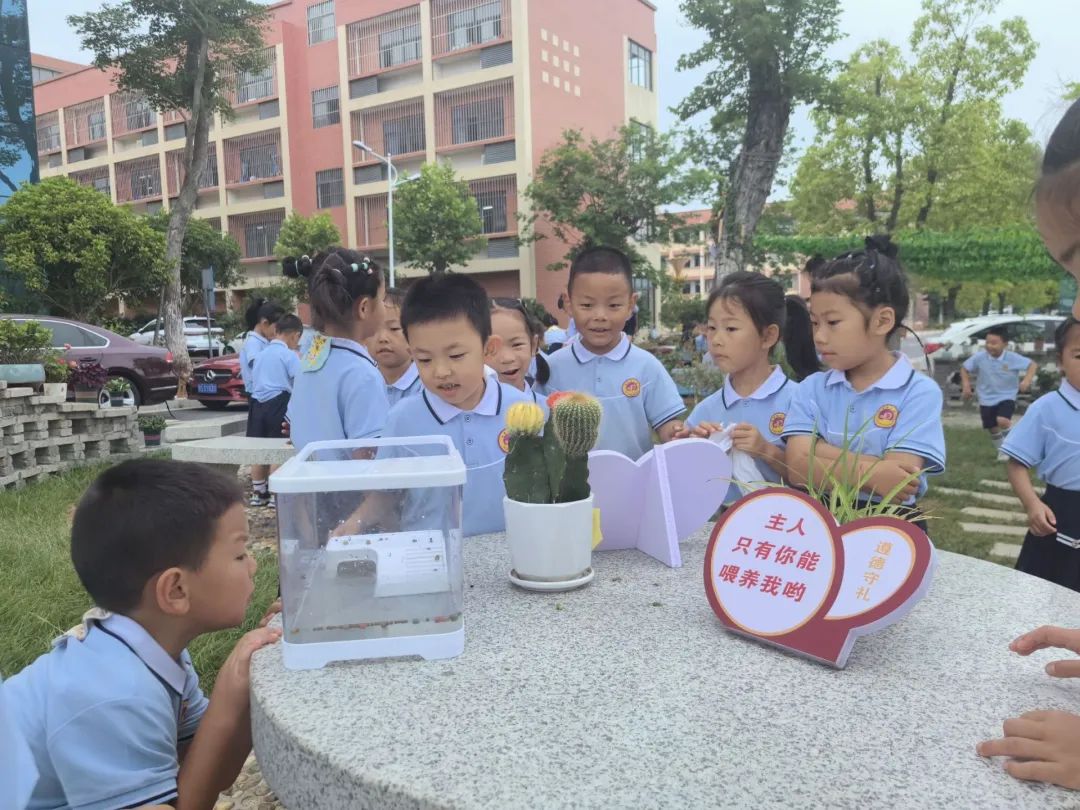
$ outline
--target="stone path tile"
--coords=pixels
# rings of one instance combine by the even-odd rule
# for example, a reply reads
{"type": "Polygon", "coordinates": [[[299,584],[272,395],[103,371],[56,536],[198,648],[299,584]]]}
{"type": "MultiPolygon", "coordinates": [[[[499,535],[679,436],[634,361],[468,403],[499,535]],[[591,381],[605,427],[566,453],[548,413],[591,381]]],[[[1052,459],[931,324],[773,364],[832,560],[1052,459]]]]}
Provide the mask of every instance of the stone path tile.
{"type": "Polygon", "coordinates": [[[991,554],[1001,557],[1012,559],[1016,559],[1020,552],[1022,546],[1015,544],[999,542],[994,544],[991,550],[991,554]]]}
{"type": "Polygon", "coordinates": [[[976,523],[970,523],[962,522],[960,525],[963,530],[970,533],[1002,536],[1019,537],[1024,537],[1027,532],[1027,526],[1017,526],[996,524],[976,523]]]}
{"type": "MultiPolygon", "coordinates": [[[[1010,484],[1006,482],[997,481],[984,479],[979,482],[982,486],[998,490],[1012,492],[1012,488],[1010,484]]],[[[1034,490],[1041,495],[1044,491],[1043,487],[1037,485],[1034,490]]]]}
{"type": "Polygon", "coordinates": [[[1015,496],[1004,493],[971,492],[971,491],[936,486],[931,488],[930,494],[939,493],[945,495],[956,496],[1018,509],[1020,505],[1018,500],[1015,496]]]}
{"type": "Polygon", "coordinates": [[[1007,511],[978,507],[964,507],[960,512],[966,516],[988,520],[1003,521],[1007,523],[1027,523],[1027,515],[1022,511],[1007,511]]]}

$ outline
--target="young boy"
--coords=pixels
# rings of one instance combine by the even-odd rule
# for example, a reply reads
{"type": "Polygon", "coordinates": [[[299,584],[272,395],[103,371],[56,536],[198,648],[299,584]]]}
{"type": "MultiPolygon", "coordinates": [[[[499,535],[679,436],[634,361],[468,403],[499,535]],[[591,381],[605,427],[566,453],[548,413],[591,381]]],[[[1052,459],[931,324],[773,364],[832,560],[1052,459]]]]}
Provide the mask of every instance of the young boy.
{"type": "Polygon", "coordinates": [[[423,278],[410,285],[401,313],[401,324],[423,385],[420,395],[405,398],[391,409],[383,435],[387,437],[449,435],[468,469],[463,498],[464,536],[503,531],[505,526],[502,501],[506,491],[501,477],[508,446],[505,430],[505,414],[511,403],[533,400],[530,394],[503,383],[485,371],[485,360],[498,352],[499,338],[492,336],[490,304],[484,289],[465,275],[448,275],[423,278]]]}
{"type": "Polygon", "coordinates": [[[971,373],[976,375],[976,390],[983,427],[989,432],[992,443],[999,452],[999,460],[1007,460],[1000,453],[1001,444],[1011,427],[1018,391],[1028,392],[1036,371],[1036,366],[1031,360],[1011,351],[1006,351],[1007,341],[1005,327],[990,327],[985,338],[985,349],[974,354],[965,361],[961,368],[962,395],[965,402],[972,398],[971,373]],[[1019,375],[1026,371],[1023,380],[1019,382],[1019,375]]]}
{"type": "Polygon", "coordinates": [[[83,623],[55,641],[54,648],[2,685],[6,702],[31,752],[38,777],[29,806],[110,808],[172,805],[177,808],[213,808],[219,793],[232,785],[252,747],[248,671],[252,652],[278,639],[280,630],[264,628],[245,634],[221,668],[211,700],[204,698],[186,646],[202,634],[240,625],[254,589],[255,561],[246,553],[247,527],[242,491],[237,482],[198,464],[148,459],[124,462],[103,472],[90,486],[74,513],[71,541],[73,567],[97,607],[85,615],[83,623]]]}
{"type": "Polygon", "coordinates": [[[631,262],[623,253],[612,248],[598,247],[583,251],[572,263],[568,283],[569,309],[579,332],[578,340],[548,357],[550,376],[543,393],[571,390],[590,393],[600,399],[604,410],[597,448],[617,451],[635,460],[652,448],[652,432],[656,430],[661,442],[669,441],[684,425],[678,417],[686,410],[676,385],[664,367],[653,355],[634,345],[622,330],[631,315],[637,296],[634,292],[631,262]]]}
{"type": "Polygon", "coordinates": [[[384,302],[385,317],[382,326],[368,343],[368,348],[378,364],[378,368],[386,383],[387,396],[391,407],[406,397],[421,392],[421,383],[416,366],[412,359],[401,325],[401,310],[404,299],[404,292],[397,289],[388,289],[385,295],[384,302]]]}
{"type": "MultiPolygon", "coordinates": [[[[297,351],[304,327],[296,315],[284,314],[276,321],[276,336],[256,358],[252,371],[252,388],[246,436],[260,438],[280,438],[295,378],[300,370],[300,360],[297,351]]],[[[252,494],[249,505],[254,507],[274,505],[267,488],[268,465],[252,465],[252,494]]]]}

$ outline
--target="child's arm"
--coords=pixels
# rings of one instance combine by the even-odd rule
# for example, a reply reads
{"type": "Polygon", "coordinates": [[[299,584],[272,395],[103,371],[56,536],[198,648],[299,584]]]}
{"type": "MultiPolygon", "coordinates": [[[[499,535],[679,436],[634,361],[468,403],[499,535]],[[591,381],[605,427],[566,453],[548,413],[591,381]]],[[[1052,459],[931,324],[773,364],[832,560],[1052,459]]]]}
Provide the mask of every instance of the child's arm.
{"type": "Polygon", "coordinates": [[[1014,459],[1010,458],[1007,465],[1008,478],[1014,492],[1022,503],[1028,516],[1030,530],[1034,536],[1043,537],[1056,534],[1056,517],[1050,507],[1041,501],[1032,484],[1028,470],[1024,465],[1014,459]]]}
{"type": "Polygon", "coordinates": [[[786,453],[784,447],[775,445],[765,439],[758,429],[748,423],[741,423],[736,425],[732,433],[732,444],[734,448],[745,452],[764,461],[781,476],[787,477],[786,453]]]}
{"type": "Polygon", "coordinates": [[[685,437],[685,427],[684,422],[680,419],[672,419],[656,429],[661,443],[666,443],[676,438],[685,437]]]}
{"type": "Polygon", "coordinates": [[[971,377],[966,367],[962,366],[961,365],[960,372],[962,387],[962,399],[965,401],[969,401],[973,395],[971,384],[971,377]]]}
{"type": "Polygon", "coordinates": [[[250,708],[250,667],[252,654],[257,650],[279,640],[281,629],[263,627],[245,634],[237,644],[221,668],[207,709],[179,770],[176,810],[201,810],[213,808],[221,792],[228,789],[236,779],[252,748],[250,708]]]}
{"type": "Polygon", "coordinates": [[[903,485],[894,500],[906,501],[918,492],[919,481],[916,475],[923,469],[924,461],[921,457],[908,453],[890,452],[881,457],[858,454],[835,447],[819,439],[815,443],[812,437],[804,435],[790,436],[787,443],[786,462],[788,480],[795,484],[808,484],[811,465],[811,446],[814,454],[813,464],[814,486],[827,488],[835,481],[883,496],[887,495],[899,486],[903,485]]]}
{"type": "Polygon", "coordinates": [[[1019,386],[1020,392],[1027,393],[1030,389],[1037,370],[1037,364],[1034,362],[1029,360],[1028,368],[1019,386]]]}

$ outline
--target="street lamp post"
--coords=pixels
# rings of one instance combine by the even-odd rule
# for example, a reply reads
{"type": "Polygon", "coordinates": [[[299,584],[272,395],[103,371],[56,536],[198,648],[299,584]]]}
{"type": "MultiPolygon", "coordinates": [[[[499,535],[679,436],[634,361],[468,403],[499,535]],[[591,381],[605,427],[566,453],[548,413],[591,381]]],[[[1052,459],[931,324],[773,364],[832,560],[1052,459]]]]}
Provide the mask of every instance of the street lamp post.
{"type": "Polygon", "coordinates": [[[395,265],[393,219],[393,194],[397,178],[397,170],[392,163],[392,154],[382,155],[376,152],[363,141],[353,141],[354,146],[362,151],[367,153],[387,166],[388,170],[388,211],[389,287],[395,287],[395,265]]]}

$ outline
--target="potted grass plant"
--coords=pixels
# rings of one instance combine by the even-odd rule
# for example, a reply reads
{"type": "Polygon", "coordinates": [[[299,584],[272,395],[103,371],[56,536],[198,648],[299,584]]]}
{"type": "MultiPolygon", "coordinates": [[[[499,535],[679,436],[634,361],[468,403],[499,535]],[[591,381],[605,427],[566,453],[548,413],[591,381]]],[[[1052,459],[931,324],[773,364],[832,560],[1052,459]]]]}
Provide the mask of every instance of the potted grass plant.
{"type": "Polygon", "coordinates": [[[52,336],[50,331],[35,321],[17,322],[8,318],[0,318],[0,380],[5,381],[10,385],[27,386],[35,386],[46,381],[43,361],[50,351],[52,336]]]}
{"type": "Polygon", "coordinates": [[[42,359],[45,373],[45,381],[43,387],[43,395],[61,401],[66,400],[70,368],[68,364],[58,352],[51,352],[42,359]]]}
{"type": "Polygon", "coordinates": [[[599,400],[582,393],[560,393],[549,398],[550,414],[545,427],[543,410],[533,402],[516,403],[506,412],[509,449],[504,468],[506,533],[513,567],[510,579],[522,587],[535,590],[564,590],[587,584],[592,578],[591,555],[594,544],[594,519],[593,500],[588,478],[588,454],[597,441],[602,410],[599,400]]]}
{"type": "Polygon", "coordinates": [[[99,362],[90,358],[84,358],[69,363],[69,384],[74,387],[76,401],[99,403],[102,389],[108,378],[108,373],[99,362]]]}
{"type": "Polygon", "coordinates": [[[104,389],[109,395],[112,407],[120,407],[126,405],[126,399],[130,394],[130,384],[126,379],[118,377],[113,377],[105,382],[104,389]]]}
{"type": "Polygon", "coordinates": [[[144,442],[146,447],[155,447],[160,446],[162,432],[166,425],[165,418],[157,414],[143,414],[138,417],[138,425],[144,436],[144,442]]]}

